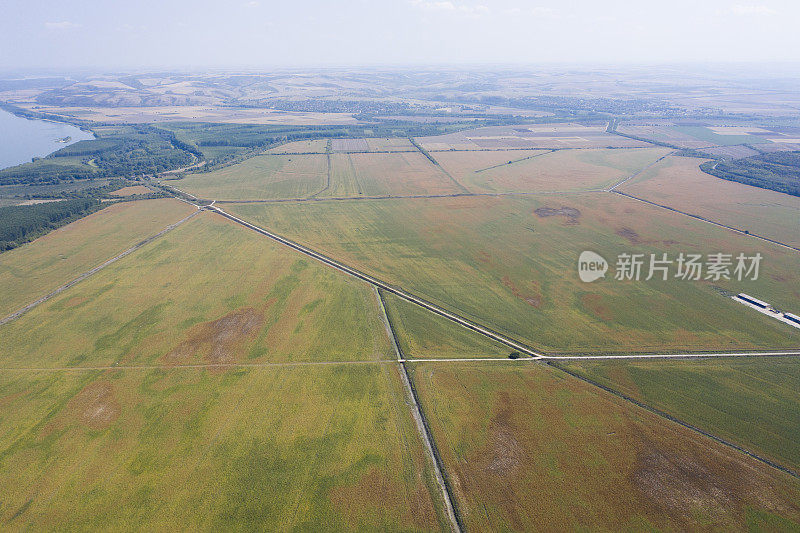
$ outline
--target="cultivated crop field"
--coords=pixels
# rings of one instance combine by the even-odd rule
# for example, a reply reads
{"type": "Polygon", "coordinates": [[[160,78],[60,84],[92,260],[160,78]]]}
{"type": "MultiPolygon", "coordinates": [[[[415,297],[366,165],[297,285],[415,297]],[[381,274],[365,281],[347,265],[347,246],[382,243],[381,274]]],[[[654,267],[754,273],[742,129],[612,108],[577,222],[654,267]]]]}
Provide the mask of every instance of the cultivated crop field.
{"type": "Polygon", "coordinates": [[[169,181],[168,184],[198,197],[225,200],[295,198],[308,196],[322,190],[326,183],[327,165],[326,156],[317,154],[311,155],[264,155],[253,157],[241,163],[211,172],[194,174],[179,180],[169,181]]]}
{"type": "Polygon", "coordinates": [[[225,364],[237,362],[258,362],[374,360],[386,357],[391,350],[382,330],[375,298],[368,286],[296,255],[215,215],[204,213],[5,326],[0,357],[5,367],[54,367],[69,366],[225,364]]]}
{"type": "Polygon", "coordinates": [[[51,529],[67,523],[77,529],[127,529],[133,524],[150,529],[170,529],[178,526],[201,529],[322,529],[443,530],[431,476],[394,367],[360,365],[339,367],[244,368],[221,371],[186,368],[165,368],[67,372],[4,372],[0,380],[0,396],[4,399],[0,438],[1,520],[12,529],[51,529]]]}
{"type": "Polygon", "coordinates": [[[416,363],[412,366],[414,379],[446,467],[465,526],[473,530],[508,530],[527,531],[543,528],[589,530],[694,530],[707,528],[729,530],[787,528],[800,519],[800,481],[679,426],[664,424],[663,420],[583,382],[541,365],[466,363],[416,363]]]}
{"type": "Polygon", "coordinates": [[[342,154],[331,155],[331,185],[321,196],[342,197],[346,196],[413,195],[435,194],[439,195],[463,192],[462,188],[449,177],[438,167],[431,163],[422,153],[415,152],[395,153],[364,154],[360,153],[342,154]]]}
{"type": "Polygon", "coordinates": [[[722,295],[716,287],[735,292],[745,291],[791,311],[800,295],[800,257],[794,252],[607,192],[566,196],[476,197],[315,202],[311,205],[232,205],[232,212],[402,288],[546,351],[587,353],[612,351],[723,350],[794,347],[800,344],[800,331],[758,314],[722,295]],[[610,271],[606,279],[586,285],[577,278],[577,258],[583,250],[600,250],[612,264],[619,253],[730,253],[763,254],[763,269],[758,281],[686,281],[682,280],[616,281],[610,271]]]}
{"type": "Polygon", "coordinates": [[[528,192],[588,190],[608,187],[637,172],[668,153],[668,149],[648,148],[642,149],[560,150],[553,152],[540,151],[440,152],[435,154],[436,160],[458,180],[472,192],[528,192]]]}
{"type": "Polygon", "coordinates": [[[796,437],[800,432],[800,399],[796,393],[800,388],[800,361],[795,358],[745,358],[710,361],[588,361],[570,362],[565,367],[631,397],[663,410],[693,425],[704,428],[724,438],[764,455],[779,463],[796,470],[800,465],[800,444],[796,437]]]}
{"type": "Polygon", "coordinates": [[[491,357],[502,358],[507,356],[512,352],[510,348],[476,333],[437,315],[431,313],[390,293],[384,293],[383,298],[386,310],[400,349],[404,358],[482,358],[491,357]]]}
{"type": "Polygon", "coordinates": [[[426,149],[431,151],[464,150],[527,149],[544,148],[550,149],[561,148],[599,148],[622,147],[648,147],[648,143],[606,133],[604,126],[585,126],[577,124],[538,124],[536,125],[502,126],[484,127],[442,135],[418,138],[417,141],[426,149]]]}
{"type": "MultiPolygon", "coordinates": [[[[755,234],[797,246],[800,206],[793,197],[718,179],[699,171],[700,160],[669,155],[673,150],[605,132],[605,126],[559,123],[484,127],[436,137],[336,138],[289,142],[243,160],[161,181],[197,198],[140,200],[134,195],[0,256],[0,523],[7,530],[70,529],[380,531],[642,531],[796,531],[800,526],[800,377],[800,331],[730,299],[741,291],[800,315],[800,253],[755,234]],[[650,254],[675,261],[679,254],[762,254],[758,279],[676,279],[674,263],[668,280],[647,279],[650,254]],[[583,251],[597,252],[610,263],[604,278],[588,283],[578,277],[578,258],[583,251]],[[617,256],[643,254],[639,280],[615,279],[617,256]],[[69,288],[39,300],[74,279],[69,288]]],[[[267,135],[250,131],[235,152],[242,158],[267,135]]],[[[183,124],[222,142],[228,128],[183,124]]],[[[743,130],[719,128],[708,135],[750,135],[743,130]]],[[[119,190],[123,196],[151,192],[140,185],[119,190]]],[[[231,147],[203,145],[204,158],[231,147]]],[[[401,134],[388,129],[358,135],[401,134]]]]}
{"type": "Polygon", "coordinates": [[[158,199],[113,205],[50,233],[22,247],[0,254],[0,312],[3,317],[75,278],[84,272],[124,251],[138,242],[157,233],[166,227],[191,214],[195,208],[172,199],[158,199]]]}
{"type": "Polygon", "coordinates": [[[800,198],[735,182],[722,180],[701,171],[699,165],[705,160],[694,158],[668,157],[621,187],[621,191],[662,205],[693,214],[795,246],[800,248],[800,198]]]}

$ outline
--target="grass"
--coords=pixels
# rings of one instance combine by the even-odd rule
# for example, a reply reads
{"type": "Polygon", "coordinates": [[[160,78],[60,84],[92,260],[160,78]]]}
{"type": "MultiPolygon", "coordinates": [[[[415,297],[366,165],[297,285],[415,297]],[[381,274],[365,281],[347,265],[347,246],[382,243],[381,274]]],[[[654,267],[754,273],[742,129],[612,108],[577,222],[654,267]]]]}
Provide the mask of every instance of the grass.
{"type": "Polygon", "coordinates": [[[360,153],[332,155],[332,185],[322,196],[355,196],[441,194],[451,194],[463,191],[443,172],[419,152],[364,154],[360,153]]]}
{"type": "Polygon", "coordinates": [[[12,322],[2,325],[3,342],[0,346],[0,365],[10,367],[39,367],[127,365],[166,365],[317,361],[377,360],[391,355],[391,348],[382,325],[375,297],[369,286],[314,262],[211,213],[203,213],[177,229],[105,269],[12,322]]]}
{"type": "Polygon", "coordinates": [[[662,148],[642,149],[617,149],[561,150],[549,153],[538,151],[477,152],[473,153],[442,152],[434,154],[438,161],[472,192],[574,191],[608,187],[643,168],[669,151],[662,148]],[[515,161],[510,164],[495,166],[501,163],[515,161]]]}
{"type": "Polygon", "coordinates": [[[0,315],[6,316],[116,255],[140,241],[154,234],[191,213],[194,208],[171,199],[159,199],[115,204],[52,232],[32,242],[0,255],[0,315]]]}
{"type": "Polygon", "coordinates": [[[168,183],[173,186],[201,198],[227,200],[289,198],[305,197],[319,191],[325,186],[327,169],[326,157],[322,155],[263,155],[253,157],[237,164],[214,171],[194,174],[168,183]]]}
{"type": "Polygon", "coordinates": [[[5,529],[57,529],[66,525],[75,530],[117,529],[318,530],[442,530],[446,528],[421,442],[407,408],[396,367],[387,365],[243,369],[221,372],[192,369],[119,370],[103,372],[4,373],[0,380],[0,399],[4,407],[0,416],[0,517],[5,529]]]}
{"type": "Polygon", "coordinates": [[[688,361],[650,361],[606,362],[592,361],[570,362],[565,365],[569,369],[717,435],[765,456],[796,471],[800,469],[800,442],[796,439],[800,432],[800,399],[796,393],[800,388],[800,360],[793,358],[761,358],[751,359],[688,361]]]}
{"type": "Polygon", "coordinates": [[[412,365],[413,377],[452,486],[466,530],[702,530],[743,531],[752,523],[783,524],[782,529],[800,528],[800,482],[740,453],[640,409],[597,388],[540,364],[419,363],[412,365]]]}
{"type": "Polygon", "coordinates": [[[635,179],[621,187],[621,191],[667,206],[796,246],[800,246],[800,198],[717,178],[701,171],[699,166],[703,159],[675,157],[668,157],[635,179]]]}
{"type": "Polygon", "coordinates": [[[466,316],[546,351],[570,352],[697,350],[730,350],[795,347],[800,343],[800,331],[753,311],[720,294],[718,288],[751,294],[795,312],[800,294],[800,257],[794,252],[613,194],[498,198],[473,197],[342,202],[316,202],[311,205],[238,205],[230,208],[236,214],[466,316]],[[708,254],[722,252],[764,255],[758,281],[617,281],[611,276],[618,253],[668,253],[674,260],[679,252],[708,254]],[[578,281],[577,260],[583,250],[596,250],[612,263],[608,278],[589,285],[578,281]],[[573,215],[539,216],[536,211],[545,208],[560,210],[565,207],[576,210],[573,215]]]}
{"type": "Polygon", "coordinates": [[[389,293],[384,293],[383,297],[387,314],[390,320],[400,348],[405,358],[430,358],[507,357],[513,350],[486,337],[389,293]]]}

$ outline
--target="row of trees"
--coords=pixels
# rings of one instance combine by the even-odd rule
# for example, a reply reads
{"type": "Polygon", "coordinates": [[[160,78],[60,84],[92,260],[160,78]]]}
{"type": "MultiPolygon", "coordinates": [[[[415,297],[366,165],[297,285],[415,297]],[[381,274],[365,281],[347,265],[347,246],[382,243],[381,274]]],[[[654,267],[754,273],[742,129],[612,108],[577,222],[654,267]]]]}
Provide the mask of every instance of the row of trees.
{"type": "Polygon", "coordinates": [[[59,201],[25,206],[10,206],[0,208],[0,251],[4,251],[18,246],[54,229],[100,209],[102,204],[96,199],[88,198],[59,201]]]}
{"type": "Polygon", "coordinates": [[[731,161],[707,162],[701,165],[702,170],[717,177],[728,180],[768,189],[800,197],[800,151],[792,151],[790,152],[781,152],[769,153],[731,161]]]}

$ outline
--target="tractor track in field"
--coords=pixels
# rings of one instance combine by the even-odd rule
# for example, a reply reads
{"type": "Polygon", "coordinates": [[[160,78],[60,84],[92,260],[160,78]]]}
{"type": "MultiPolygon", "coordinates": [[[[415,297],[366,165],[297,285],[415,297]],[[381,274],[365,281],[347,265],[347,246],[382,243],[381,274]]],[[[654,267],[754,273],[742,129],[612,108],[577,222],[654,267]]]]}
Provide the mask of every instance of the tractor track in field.
{"type": "Polygon", "coordinates": [[[159,232],[141,241],[117,255],[107,260],[103,263],[81,274],[77,277],[40,298],[0,320],[0,326],[12,321],[18,318],[32,309],[58,295],[94,274],[162,236],[197,215],[200,211],[200,208],[184,218],[166,227],[159,232]]]}

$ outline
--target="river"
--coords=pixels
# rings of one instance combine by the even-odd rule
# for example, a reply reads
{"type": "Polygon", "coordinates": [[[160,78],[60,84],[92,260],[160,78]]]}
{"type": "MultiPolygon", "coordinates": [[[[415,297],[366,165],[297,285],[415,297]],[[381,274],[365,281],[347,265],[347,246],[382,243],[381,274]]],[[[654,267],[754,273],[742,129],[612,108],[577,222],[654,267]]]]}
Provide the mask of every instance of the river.
{"type": "Polygon", "coordinates": [[[43,120],[32,120],[16,116],[0,108],[0,169],[30,161],[34,157],[42,157],[75,142],[95,138],[92,134],[71,125],[43,120]],[[72,138],[67,142],[59,142],[67,137],[72,138]]]}

